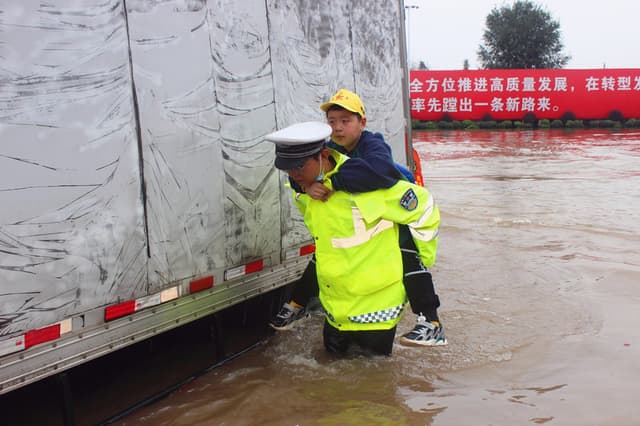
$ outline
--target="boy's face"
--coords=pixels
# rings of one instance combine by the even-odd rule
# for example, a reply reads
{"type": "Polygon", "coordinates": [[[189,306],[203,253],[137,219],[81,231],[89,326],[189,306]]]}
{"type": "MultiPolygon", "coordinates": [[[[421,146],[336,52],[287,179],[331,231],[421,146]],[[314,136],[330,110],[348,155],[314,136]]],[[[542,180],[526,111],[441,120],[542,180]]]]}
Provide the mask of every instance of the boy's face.
{"type": "Polygon", "coordinates": [[[357,144],[366,124],[366,118],[361,118],[358,115],[346,110],[329,110],[327,113],[327,121],[332,129],[332,140],[339,145],[343,147],[349,152],[353,150],[357,144]]]}

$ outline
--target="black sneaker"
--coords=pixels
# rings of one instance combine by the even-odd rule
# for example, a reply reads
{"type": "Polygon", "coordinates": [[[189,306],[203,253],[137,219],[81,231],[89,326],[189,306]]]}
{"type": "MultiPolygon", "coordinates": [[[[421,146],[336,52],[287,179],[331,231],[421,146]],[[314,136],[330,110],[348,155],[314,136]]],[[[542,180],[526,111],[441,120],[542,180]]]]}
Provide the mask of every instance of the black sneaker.
{"type": "Polygon", "coordinates": [[[401,342],[409,345],[424,346],[442,346],[448,343],[445,335],[443,326],[436,322],[428,322],[423,315],[418,316],[416,325],[412,330],[401,337],[401,342]]]}
{"type": "Polygon", "coordinates": [[[276,330],[282,331],[291,329],[295,324],[298,321],[308,317],[310,315],[305,308],[301,308],[295,307],[289,304],[290,303],[285,303],[279,313],[272,320],[269,325],[276,330]]]}

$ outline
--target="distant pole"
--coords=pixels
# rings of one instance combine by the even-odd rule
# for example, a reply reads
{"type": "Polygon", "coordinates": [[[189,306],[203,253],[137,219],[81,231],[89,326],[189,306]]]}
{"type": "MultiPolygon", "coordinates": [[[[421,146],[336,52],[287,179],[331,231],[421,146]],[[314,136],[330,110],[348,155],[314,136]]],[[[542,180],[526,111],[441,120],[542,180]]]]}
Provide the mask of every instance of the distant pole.
{"type": "Polygon", "coordinates": [[[410,23],[410,11],[413,9],[417,9],[420,7],[416,5],[405,5],[404,8],[406,9],[407,27],[407,57],[408,67],[410,70],[411,66],[410,46],[411,42],[410,23]]]}

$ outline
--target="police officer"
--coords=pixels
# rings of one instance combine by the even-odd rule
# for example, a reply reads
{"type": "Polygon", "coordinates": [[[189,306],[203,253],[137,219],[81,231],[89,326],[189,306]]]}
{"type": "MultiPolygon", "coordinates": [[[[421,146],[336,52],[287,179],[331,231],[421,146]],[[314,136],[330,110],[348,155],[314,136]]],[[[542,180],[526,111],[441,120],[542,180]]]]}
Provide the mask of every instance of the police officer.
{"type": "MultiPolygon", "coordinates": [[[[374,354],[391,355],[396,328],[406,301],[401,254],[398,242],[398,224],[406,224],[411,231],[424,264],[433,264],[436,252],[439,220],[439,212],[427,190],[406,181],[399,181],[390,188],[355,194],[337,190],[325,200],[317,200],[302,192],[293,192],[295,202],[316,245],[317,273],[320,300],[326,313],[323,334],[325,347],[329,352],[344,355],[354,344],[374,354]]],[[[348,158],[337,151],[324,147],[332,131],[329,125],[319,122],[306,122],[296,124],[267,135],[265,139],[276,144],[275,167],[284,171],[304,190],[315,182],[321,182],[333,191],[331,177],[348,158]]]]}
{"type": "MultiPolygon", "coordinates": [[[[321,105],[320,109],[326,113],[327,122],[332,128],[331,141],[327,142],[328,147],[350,157],[330,179],[333,189],[354,193],[365,192],[392,187],[400,178],[415,183],[413,173],[393,161],[390,147],[385,141],[383,135],[366,130],[366,118],[364,105],[357,94],[345,89],[340,89],[329,101],[321,105]]],[[[407,226],[403,225],[400,228],[400,245],[403,261],[404,283],[411,309],[417,316],[413,329],[402,335],[400,341],[405,344],[419,346],[438,346],[447,344],[444,328],[440,321],[437,311],[440,303],[428,265],[421,263],[418,250],[407,226]]],[[[302,276],[292,287],[289,302],[284,304],[276,316],[270,322],[271,327],[279,331],[291,329],[298,322],[309,316],[312,298],[318,296],[318,286],[315,268],[315,257],[312,257],[302,276]]],[[[305,193],[315,199],[326,200],[331,193],[326,185],[314,182],[303,190],[290,178],[291,185],[296,191],[305,193]]]]}

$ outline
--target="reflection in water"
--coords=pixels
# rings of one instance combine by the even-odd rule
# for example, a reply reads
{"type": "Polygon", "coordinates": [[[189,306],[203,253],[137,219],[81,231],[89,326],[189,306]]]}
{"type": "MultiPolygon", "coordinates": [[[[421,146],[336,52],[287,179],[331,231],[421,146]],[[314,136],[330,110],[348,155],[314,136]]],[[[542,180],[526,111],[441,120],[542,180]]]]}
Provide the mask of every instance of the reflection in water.
{"type": "MultiPolygon", "coordinates": [[[[441,315],[450,343],[447,347],[420,349],[396,345],[392,358],[333,360],[322,350],[321,317],[312,318],[296,330],[276,334],[259,349],[208,374],[170,397],[127,418],[122,424],[318,425],[541,424],[558,420],[562,424],[582,424],[572,412],[593,407],[591,415],[606,415],[607,410],[598,410],[602,392],[587,393],[604,378],[583,379],[585,370],[594,375],[603,364],[598,356],[603,346],[588,343],[606,338],[604,299],[625,290],[629,301],[639,302],[636,286],[640,272],[637,250],[640,220],[640,133],[636,131],[551,130],[547,131],[497,131],[415,132],[414,141],[423,161],[424,178],[442,210],[439,257],[433,272],[442,302],[441,315]],[[592,356],[578,363],[576,356],[588,353],[592,356]]],[[[622,404],[617,425],[634,423],[622,404]]],[[[403,318],[398,332],[410,329],[415,318],[411,313],[403,318]]],[[[604,372],[605,381],[626,379],[625,370],[620,375],[604,372]]],[[[610,336],[606,348],[619,344],[610,336]]],[[[623,405],[631,396],[616,396],[623,405]]],[[[626,368],[624,358],[614,364],[626,368]]]]}

